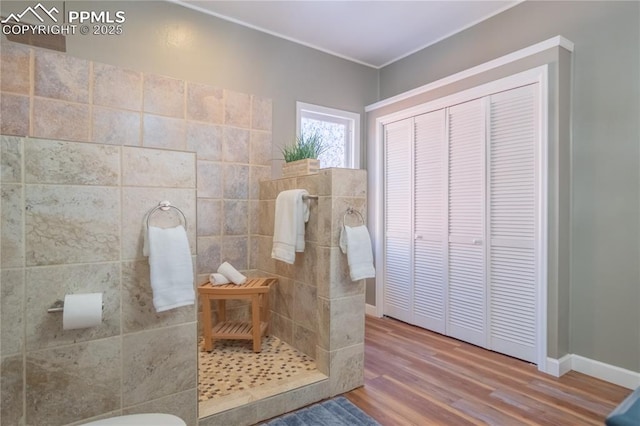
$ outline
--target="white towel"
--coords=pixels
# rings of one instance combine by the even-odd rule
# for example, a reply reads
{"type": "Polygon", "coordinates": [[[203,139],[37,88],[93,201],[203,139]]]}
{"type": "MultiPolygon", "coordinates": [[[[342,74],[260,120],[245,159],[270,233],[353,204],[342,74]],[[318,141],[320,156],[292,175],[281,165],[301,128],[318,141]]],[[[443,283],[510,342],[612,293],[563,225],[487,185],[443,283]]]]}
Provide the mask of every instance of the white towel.
{"type": "Polygon", "coordinates": [[[247,278],[242,274],[235,268],[230,264],[228,262],[224,262],[224,263],[220,265],[218,269],[218,273],[223,275],[225,277],[230,281],[237,285],[245,284],[247,278]]]}
{"type": "Polygon", "coordinates": [[[340,247],[343,253],[347,254],[349,268],[352,281],[357,281],[366,278],[375,278],[375,270],[373,264],[373,257],[370,236],[365,225],[354,227],[344,225],[341,231],[340,240],[340,247]]]}
{"type": "Polygon", "coordinates": [[[301,189],[294,189],[280,192],[277,197],[275,208],[275,217],[273,243],[271,257],[289,264],[293,264],[295,260],[295,252],[304,252],[305,244],[305,224],[309,218],[309,208],[308,201],[303,200],[303,196],[308,195],[308,191],[301,189]]]}
{"type": "Polygon", "coordinates": [[[228,280],[223,274],[219,273],[212,273],[209,278],[209,282],[213,285],[218,285],[229,284],[231,281],[228,280]]]}
{"type": "Polygon", "coordinates": [[[150,226],[148,230],[148,243],[151,287],[153,291],[153,302],[157,313],[183,306],[194,304],[195,298],[193,268],[192,259],[186,232],[183,226],[171,228],[161,228],[150,226]]]}

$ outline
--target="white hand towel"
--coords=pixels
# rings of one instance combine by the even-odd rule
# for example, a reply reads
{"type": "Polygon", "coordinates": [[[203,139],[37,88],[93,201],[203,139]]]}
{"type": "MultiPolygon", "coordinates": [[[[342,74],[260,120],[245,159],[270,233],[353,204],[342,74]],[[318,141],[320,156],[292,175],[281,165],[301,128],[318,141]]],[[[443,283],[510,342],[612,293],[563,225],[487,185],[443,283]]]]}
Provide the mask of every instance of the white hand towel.
{"type": "Polygon", "coordinates": [[[357,281],[366,278],[375,278],[375,270],[373,264],[373,257],[370,236],[365,225],[354,227],[344,225],[341,231],[340,240],[340,247],[343,253],[347,254],[349,268],[352,281],[357,281]]]}
{"type": "Polygon", "coordinates": [[[291,264],[295,263],[295,252],[304,252],[305,244],[305,224],[309,218],[309,208],[308,201],[303,200],[303,196],[308,195],[307,191],[302,189],[286,190],[279,193],[276,200],[273,244],[271,256],[273,258],[291,264]]]}
{"type": "Polygon", "coordinates": [[[150,226],[148,230],[148,245],[151,285],[153,292],[153,302],[157,313],[183,306],[194,304],[195,298],[193,268],[192,259],[186,232],[183,226],[171,228],[161,228],[150,226]]]}
{"type": "Polygon", "coordinates": [[[214,273],[210,274],[209,280],[212,285],[218,285],[229,284],[231,281],[228,280],[223,274],[219,273],[214,273]]]}
{"type": "Polygon", "coordinates": [[[223,275],[229,280],[235,284],[239,285],[244,284],[247,278],[236,269],[232,265],[227,262],[220,265],[217,272],[223,275]]]}

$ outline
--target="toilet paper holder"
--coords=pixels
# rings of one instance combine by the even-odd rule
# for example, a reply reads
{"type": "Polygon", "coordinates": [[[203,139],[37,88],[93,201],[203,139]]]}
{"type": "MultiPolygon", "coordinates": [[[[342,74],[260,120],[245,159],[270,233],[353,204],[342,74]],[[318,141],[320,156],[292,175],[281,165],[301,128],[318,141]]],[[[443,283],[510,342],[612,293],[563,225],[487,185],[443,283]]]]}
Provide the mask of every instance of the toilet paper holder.
{"type": "MultiPolygon", "coordinates": [[[[58,298],[47,310],[48,313],[56,313],[63,312],[64,310],[64,301],[59,299],[58,298]]],[[[104,311],[104,301],[102,304],[102,308],[104,311]]]]}

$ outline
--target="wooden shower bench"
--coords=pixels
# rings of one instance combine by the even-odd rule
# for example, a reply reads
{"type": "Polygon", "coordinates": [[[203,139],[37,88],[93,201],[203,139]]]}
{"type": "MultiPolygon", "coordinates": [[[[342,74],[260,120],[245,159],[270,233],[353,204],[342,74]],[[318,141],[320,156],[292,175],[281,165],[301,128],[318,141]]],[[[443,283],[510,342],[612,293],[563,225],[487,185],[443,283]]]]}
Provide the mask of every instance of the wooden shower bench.
{"type": "Polygon", "coordinates": [[[257,353],[261,351],[261,336],[268,333],[270,312],[269,305],[269,292],[271,285],[277,282],[277,278],[251,278],[241,285],[230,284],[216,285],[209,283],[201,284],[197,290],[202,302],[203,318],[204,351],[212,351],[215,339],[234,339],[253,340],[253,351],[257,353]],[[247,299],[251,301],[251,321],[244,322],[240,321],[226,321],[226,303],[227,299],[247,299]],[[212,324],[211,305],[211,300],[218,300],[218,321],[216,325],[212,324]]]}

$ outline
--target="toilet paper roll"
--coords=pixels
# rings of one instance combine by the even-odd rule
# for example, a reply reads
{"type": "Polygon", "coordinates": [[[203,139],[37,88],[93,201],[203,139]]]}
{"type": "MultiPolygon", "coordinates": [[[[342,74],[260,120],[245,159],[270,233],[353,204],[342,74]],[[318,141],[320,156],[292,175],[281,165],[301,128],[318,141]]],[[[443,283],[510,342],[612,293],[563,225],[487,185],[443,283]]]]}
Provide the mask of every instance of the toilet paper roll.
{"type": "Polygon", "coordinates": [[[90,293],[86,294],[69,294],[65,296],[63,315],[63,330],[68,330],[94,327],[101,324],[102,320],[102,293],[90,293]]]}

